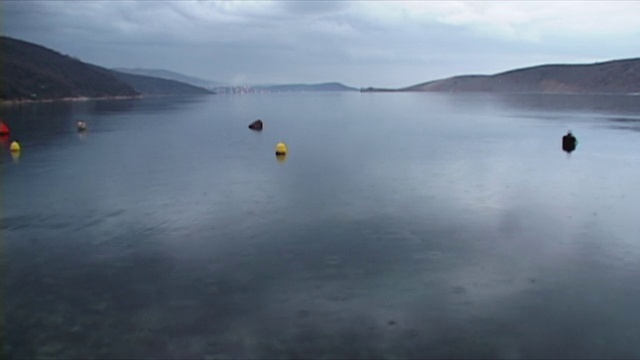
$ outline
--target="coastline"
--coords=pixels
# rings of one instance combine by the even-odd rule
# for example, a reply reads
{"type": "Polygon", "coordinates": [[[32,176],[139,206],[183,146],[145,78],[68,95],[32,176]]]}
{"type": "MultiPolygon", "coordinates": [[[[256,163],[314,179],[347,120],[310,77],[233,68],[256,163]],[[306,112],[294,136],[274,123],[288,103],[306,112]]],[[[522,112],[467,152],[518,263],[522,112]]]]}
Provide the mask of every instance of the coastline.
{"type": "Polygon", "coordinates": [[[144,97],[144,95],[138,95],[126,96],[113,96],[91,97],[70,97],[51,99],[40,99],[36,100],[30,99],[20,99],[4,100],[0,100],[0,106],[17,106],[25,104],[47,103],[58,102],[80,102],[84,101],[105,100],[118,100],[135,99],[139,99],[144,97]]]}
{"type": "Polygon", "coordinates": [[[470,93],[483,94],[507,94],[530,95],[586,95],[609,96],[639,96],[640,92],[608,92],[574,91],[498,91],[476,90],[440,90],[430,89],[426,90],[401,88],[399,89],[373,88],[360,89],[360,92],[365,93],[435,93],[458,94],[466,94],[470,93]]]}

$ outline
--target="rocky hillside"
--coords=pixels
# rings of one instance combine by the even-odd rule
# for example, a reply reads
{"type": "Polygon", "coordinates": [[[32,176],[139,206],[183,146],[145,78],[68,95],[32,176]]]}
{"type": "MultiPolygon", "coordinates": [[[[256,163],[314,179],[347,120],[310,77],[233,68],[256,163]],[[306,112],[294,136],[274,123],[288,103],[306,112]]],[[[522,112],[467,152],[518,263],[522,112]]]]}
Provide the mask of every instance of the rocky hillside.
{"type": "Polygon", "coordinates": [[[606,94],[619,93],[640,93],[640,58],[581,65],[545,65],[513,70],[493,75],[475,75],[459,76],[441,80],[432,81],[404,88],[398,91],[428,91],[451,92],[502,92],[525,93],[602,93],[606,94]]]}

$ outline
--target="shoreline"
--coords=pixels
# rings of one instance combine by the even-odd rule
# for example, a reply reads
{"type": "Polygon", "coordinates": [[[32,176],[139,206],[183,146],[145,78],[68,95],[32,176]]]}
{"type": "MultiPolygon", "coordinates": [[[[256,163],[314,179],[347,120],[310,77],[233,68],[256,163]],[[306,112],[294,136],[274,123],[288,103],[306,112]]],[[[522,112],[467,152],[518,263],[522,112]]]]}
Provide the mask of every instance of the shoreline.
{"type": "Polygon", "coordinates": [[[41,99],[37,100],[27,99],[0,100],[0,106],[15,106],[27,104],[49,103],[58,102],[80,102],[85,101],[118,100],[140,99],[147,98],[164,97],[187,96],[212,95],[216,95],[216,93],[212,93],[208,94],[143,94],[127,96],[114,96],[92,97],[72,97],[52,99],[41,99]]]}
{"type": "Polygon", "coordinates": [[[543,91],[518,92],[502,91],[483,91],[461,90],[416,90],[396,89],[374,88],[368,88],[360,90],[361,93],[431,93],[454,94],[500,94],[523,95],[587,95],[610,96],[639,96],[640,92],[565,92],[543,91]]]}
{"type": "Polygon", "coordinates": [[[47,103],[60,102],[80,102],[84,101],[105,100],[118,100],[135,99],[139,99],[145,97],[142,95],[135,95],[131,96],[114,96],[92,97],[71,97],[52,99],[38,99],[40,100],[26,99],[0,100],[0,106],[15,106],[27,104],[47,103]]]}

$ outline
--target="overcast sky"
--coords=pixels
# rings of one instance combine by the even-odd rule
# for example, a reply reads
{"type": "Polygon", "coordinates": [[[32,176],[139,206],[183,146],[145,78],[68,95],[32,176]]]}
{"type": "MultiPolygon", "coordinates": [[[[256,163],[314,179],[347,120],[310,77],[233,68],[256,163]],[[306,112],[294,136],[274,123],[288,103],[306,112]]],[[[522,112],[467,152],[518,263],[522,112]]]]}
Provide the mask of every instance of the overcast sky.
{"type": "Polygon", "coordinates": [[[88,62],[107,67],[132,67],[166,69],[211,80],[233,83],[311,83],[337,81],[353,86],[401,87],[450,76],[466,74],[489,74],[517,68],[548,63],[587,63],[640,56],[640,1],[389,1],[174,1],[35,1],[3,0],[1,4],[4,35],[37,43],[88,62]]]}

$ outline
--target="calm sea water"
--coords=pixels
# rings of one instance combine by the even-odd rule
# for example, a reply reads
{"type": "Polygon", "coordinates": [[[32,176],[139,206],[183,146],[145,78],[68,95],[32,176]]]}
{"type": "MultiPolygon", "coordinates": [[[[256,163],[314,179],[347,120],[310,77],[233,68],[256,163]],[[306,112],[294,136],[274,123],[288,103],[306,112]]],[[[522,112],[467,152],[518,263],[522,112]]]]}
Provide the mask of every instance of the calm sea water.
{"type": "Polygon", "coordinates": [[[640,358],[640,97],[576,96],[317,93],[313,94],[272,94],[39,104],[0,109],[23,148],[18,158],[11,156],[5,139],[1,162],[3,206],[1,216],[4,326],[4,352],[11,358],[413,358],[437,357],[554,358],[640,358]],[[570,128],[580,141],[577,150],[569,156],[560,149],[560,138],[570,128]],[[290,155],[278,162],[273,149],[279,140],[287,143],[290,155]],[[246,125],[259,117],[266,123],[263,133],[251,132],[246,125]],[[77,134],[74,124],[81,118],[89,123],[86,134],[77,134]]]}

